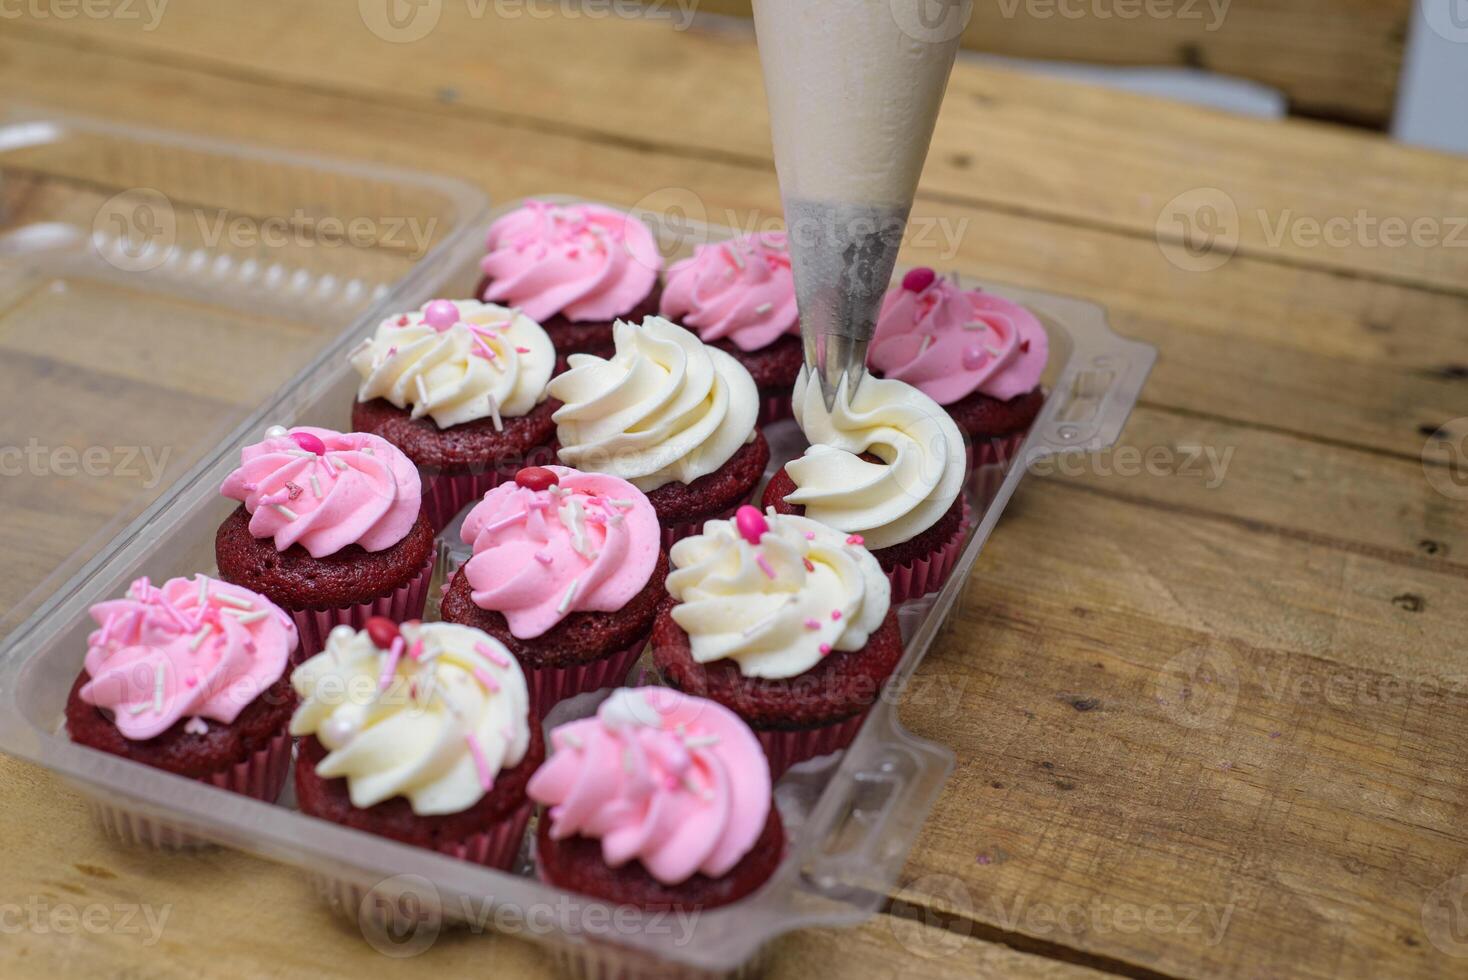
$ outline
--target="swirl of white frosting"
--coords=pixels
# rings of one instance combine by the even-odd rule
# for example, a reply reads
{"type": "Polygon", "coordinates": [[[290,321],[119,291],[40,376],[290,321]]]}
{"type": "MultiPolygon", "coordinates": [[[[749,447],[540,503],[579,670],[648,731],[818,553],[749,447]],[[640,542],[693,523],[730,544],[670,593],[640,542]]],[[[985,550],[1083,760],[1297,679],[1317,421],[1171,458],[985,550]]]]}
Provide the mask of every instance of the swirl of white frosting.
{"type": "Polygon", "coordinates": [[[403,409],[411,409],[412,418],[430,416],[441,429],[487,417],[493,418],[498,429],[501,417],[523,417],[546,397],[546,387],[556,362],[552,342],[538,323],[516,310],[473,300],[457,300],[458,321],[442,330],[428,321],[427,309],[384,319],[372,338],[364,339],[349,360],[362,378],[357,394],[360,401],[382,398],[403,409]]]}
{"type": "Polygon", "coordinates": [[[962,436],[954,421],[936,402],[905,382],[869,377],[862,380],[854,398],[848,400],[844,380],[836,395],[834,411],[827,411],[818,382],[808,384],[808,374],[803,368],[791,397],[795,418],[812,446],[785,467],[797,489],[784,499],[804,507],[806,516],[844,532],[861,534],[869,548],[880,549],[907,541],[934,525],[956,500],[965,479],[966,452],[962,436]],[[881,463],[860,459],[865,452],[877,456],[881,463]]]}
{"type": "Polygon", "coordinates": [[[662,317],[648,316],[640,326],[619,319],[614,325],[615,354],[607,360],[584,354],[571,354],[568,371],[551,380],[550,394],[564,403],[556,413],[561,462],[579,469],[616,475],[646,493],[672,481],[689,483],[720,468],[753,436],[758,409],[757,389],[747,370],[729,354],[701,343],[695,335],[662,317]]]}
{"type": "Polygon", "coordinates": [[[523,760],[530,743],[528,693],[521,669],[502,644],[478,630],[457,623],[403,623],[398,653],[377,647],[366,632],[339,625],[329,635],[325,649],[294,670],[290,681],[302,700],[289,725],[293,736],[314,734],[329,752],[316,767],[320,777],[346,777],[351,803],[362,809],[396,796],[405,796],[416,815],[455,814],[475,805],[492,787],[495,776],[523,760]]]}
{"type": "Polygon", "coordinates": [[[680,539],[669,552],[674,569],[667,578],[667,591],[681,603],[671,610],[672,619],[689,635],[692,658],[701,664],[732,657],[743,676],[771,679],[789,678],[807,671],[833,650],[859,651],[886,617],[890,603],[890,582],[871,552],[844,533],[802,516],[776,514],[772,508],[766,514],[767,529],[755,546],[745,539],[731,520],[708,521],[702,534],[680,539]]]}

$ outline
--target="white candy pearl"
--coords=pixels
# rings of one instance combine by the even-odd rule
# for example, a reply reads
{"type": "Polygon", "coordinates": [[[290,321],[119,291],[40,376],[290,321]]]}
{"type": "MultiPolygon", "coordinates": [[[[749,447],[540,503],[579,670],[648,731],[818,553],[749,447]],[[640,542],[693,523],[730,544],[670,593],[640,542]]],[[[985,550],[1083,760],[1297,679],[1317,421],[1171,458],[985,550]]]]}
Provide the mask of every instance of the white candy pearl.
{"type": "Polygon", "coordinates": [[[279,438],[287,435],[288,431],[284,426],[278,425],[272,425],[266,430],[265,434],[267,438],[279,438]]]}

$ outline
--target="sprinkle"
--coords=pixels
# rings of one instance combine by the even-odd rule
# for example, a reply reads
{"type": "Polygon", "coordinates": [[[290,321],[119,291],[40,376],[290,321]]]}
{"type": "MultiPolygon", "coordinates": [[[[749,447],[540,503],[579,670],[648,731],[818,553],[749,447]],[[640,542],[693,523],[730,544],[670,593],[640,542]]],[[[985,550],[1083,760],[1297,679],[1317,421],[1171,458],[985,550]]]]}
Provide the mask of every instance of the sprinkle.
{"type": "Polygon", "coordinates": [[[864,544],[864,539],[862,535],[858,534],[852,534],[846,538],[845,543],[849,545],[854,545],[859,546],[864,544]]]}
{"type": "Polygon", "coordinates": [[[396,322],[399,327],[403,327],[408,326],[410,321],[408,315],[401,315],[396,322]]]}
{"type": "Polygon", "coordinates": [[[991,346],[985,345],[984,350],[995,358],[1001,357],[1001,351],[991,346]]]}
{"type": "Polygon", "coordinates": [[[754,311],[756,314],[761,315],[768,313],[773,309],[773,303],[766,302],[756,307],[754,311]]]}
{"type": "Polygon", "coordinates": [[[191,674],[185,681],[187,687],[192,688],[196,687],[199,681],[197,676],[191,674]]]}
{"type": "Polygon", "coordinates": [[[207,638],[214,628],[212,623],[204,623],[192,639],[189,645],[190,652],[197,651],[204,641],[207,638]]]}
{"type": "Polygon", "coordinates": [[[988,325],[981,321],[974,321],[963,324],[963,329],[971,331],[982,331],[988,329],[988,325]]]}
{"type": "Polygon", "coordinates": [[[487,644],[482,642],[475,642],[474,650],[500,668],[504,668],[508,667],[510,662],[507,657],[487,644]]]}
{"type": "Polygon", "coordinates": [[[247,612],[243,610],[228,609],[222,611],[235,617],[240,625],[246,625],[260,620],[269,616],[270,610],[258,610],[251,612],[247,612]]]}
{"type": "Polygon", "coordinates": [[[804,625],[807,630],[815,631],[820,629],[820,622],[814,618],[808,618],[804,621],[804,625]]]}
{"type": "Polygon", "coordinates": [[[163,710],[165,676],[164,675],[164,664],[161,662],[155,665],[155,671],[153,701],[153,710],[155,714],[161,714],[163,710]]]}
{"type": "Polygon", "coordinates": [[[420,635],[413,643],[409,651],[409,657],[415,661],[422,661],[424,653],[424,640],[420,635]]]}
{"type": "Polygon", "coordinates": [[[529,511],[521,510],[521,511],[508,515],[497,520],[490,524],[486,525],[481,529],[481,533],[494,532],[510,526],[523,520],[527,517],[529,511]]]}
{"type": "Polygon", "coordinates": [[[314,496],[319,499],[323,498],[324,494],[319,480],[316,474],[312,473],[309,477],[309,481],[313,491],[314,496]]]}
{"type": "Polygon", "coordinates": [[[246,492],[253,492],[258,490],[258,484],[253,482],[246,482],[241,485],[246,492]]]}
{"type": "Polygon", "coordinates": [[[814,540],[816,537],[816,533],[812,531],[805,532],[805,536],[807,540],[814,540]]]}
{"type": "Polygon", "coordinates": [[[622,766],[625,772],[632,773],[635,771],[635,762],[630,748],[624,748],[621,757],[622,766]]]}
{"type": "Polygon", "coordinates": [[[285,485],[288,495],[288,499],[295,500],[299,498],[303,492],[302,488],[297,484],[288,481],[285,485]]]}
{"type": "Polygon", "coordinates": [[[467,744],[477,770],[481,787],[486,792],[490,791],[494,782],[493,778],[494,774],[491,770],[488,760],[476,736],[471,733],[465,736],[467,744]]]}
{"type": "Polygon", "coordinates": [[[726,248],[727,253],[738,268],[742,270],[746,268],[745,261],[737,248],[731,246],[726,248]]]}
{"type": "Polygon", "coordinates": [[[573,600],[579,585],[579,577],[571,582],[557,607],[557,612],[563,615],[567,612],[573,600]]]}
{"type": "Polygon", "coordinates": [[[185,733],[200,735],[207,734],[208,730],[208,725],[202,718],[195,716],[186,723],[184,729],[185,733]]]}
{"type": "Polygon", "coordinates": [[[472,335],[475,348],[477,353],[486,359],[493,362],[497,360],[497,356],[481,336],[476,333],[472,335]]]}
{"type": "Polygon", "coordinates": [[[140,703],[129,706],[128,713],[135,716],[149,709],[147,704],[140,703]]]}
{"type": "Polygon", "coordinates": [[[500,689],[500,685],[484,668],[476,666],[472,672],[474,676],[485,689],[491,693],[498,693],[500,689]]]}
{"type": "Polygon", "coordinates": [[[516,346],[515,349],[517,353],[523,354],[527,354],[531,353],[531,349],[521,346],[516,346]]]}
{"type": "Polygon", "coordinates": [[[838,609],[833,609],[830,618],[834,621],[839,621],[842,617],[842,612],[838,609]]]}
{"type": "Polygon", "coordinates": [[[191,630],[196,628],[160,590],[154,595],[159,604],[182,630],[191,630]]]}
{"type": "Polygon", "coordinates": [[[201,574],[198,577],[198,591],[197,604],[201,609],[208,604],[209,597],[208,586],[208,579],[201,574]]]}
{"type": "Polygon", "coordinates": [[[545,551],[541,550],[534,553],[534,559],[543,564],[548,565],[552,563],[552,556],[545,551]]]}
{"type": "Polygon", "coordinates": [[[607,516],[607,522],[609,525],[614,527],[622,525],[624,522],[624,516],[620,514],[612,514],[607,516]]]}
{"type": "Polygon", "coordinates": [[[398,635],[393,640],[385,658],[383,669],[379,679],[378,692],[387,690],[396,671],[398,662],[404,649],[404,642],[402,636],[398,635]]]}
{"type": "Polygon", "coordinates": [[[804,566],[808,572],[814,572],[815,567],[809,558],[804,558],[802,559],[804,566]]]}
{"type": "Polygon", "coordinates": [[[287,454],[297,458],[311,458],[317,454],[310,453],[302,449],[294,449],[290,450],[286,450],[287,454]]]}
{"type": "Polygon", "coordinates": [[[710,734],[709,735],[695,736],[685,738],[683,743],[685,748],[692,749],[711,747],[719,744],[720,740],[719,736],[710,734]]]}
{"type": "Polygon", "coordinates": [[[634,505],[633,500],[622,498],[612,498],[607,501],[613,506],[623,510],[631,509],[634,505]]]}
{"type": "Polygon", "coordinates": [[[298,516],[295,512],[281,504],[271,504],[283,517],[290,521],[296,520],[298,516]]]}
{"type": "Polygon", "coordinates": [[[931,345],[933,339],[931,335],[924,335],[920,344],[919,350],[916,356],[921,357],[931,345]]]}
{"type": "Polygon", "coordinates": [[[830,645],[831,644],[823,643],[819,645],[819,651],[823,656],[829,654],[832,649],[830,645]]]}
{"type": "Polygon", "coordinates": [[[768,578],[772,579],[776,579],[776,573],[762,553],[756,555],[756,563],[768,578]]]}
{"type": "Polygon", "coordinates": [[[398,352],[398,347],[395,345],[389,347],[385,353],[385,359],[392,359],[398,352]]]}
{"type": "Polygon", "coordinates": [[[426,406],[430,399],[422,375],[416,375],[414,378],[420,406],[426,406]]]}
{"type": "Polygon", "coordinates": [[[221,603],[242,610],[250,610],[254,609],[254,603],[246,599],[223,593],[215,593],[212,598],[221,603]]]}
{"type": "Polygon", "coordinates": [[[562,744],[578,750],[585,746],[580,737],[571,732],[562,730],[559,734],[559,738],[562,744]]]}
{"type": "Polygon", "coordinates": [[[330,457],[331,464],[337,469],[344,472],[348,468],[345,462],[338,456],[330,457]]]}
{"type": "Polygon", "coordinates": [[[497,400],[493,394],[487,394],[486,398],[494,427],[496,432],[502,432],[504,428],[497,400]]]}

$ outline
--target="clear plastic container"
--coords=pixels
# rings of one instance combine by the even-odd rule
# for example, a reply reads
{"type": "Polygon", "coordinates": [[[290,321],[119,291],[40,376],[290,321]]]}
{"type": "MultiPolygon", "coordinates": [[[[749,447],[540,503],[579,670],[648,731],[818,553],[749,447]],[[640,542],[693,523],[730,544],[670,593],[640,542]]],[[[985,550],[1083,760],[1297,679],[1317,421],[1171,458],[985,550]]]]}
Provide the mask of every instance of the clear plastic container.
{"type": "MultiPolygon", "coordinates": [[[[65,527],[70,535],[33,561],[23,588],[3,597],[5,644],[0,650],[0,749],[60,772],[91,799],[102,829],[121,839],[167,847],[216,842],[296,865],[315,879],[323,896],[356,918],[367,940],[398,955],[429,942],[448,924],[513,932],[550,944],[570,971],[587,976],[736,976],[755,971],[772,939],[795,928],[857,924],[882,906],[954,761],[949,749],[908,734],[897,721],[896,702],[929,648],[1026,467],[1016,464],[970,489],[976,522],[944,590],[902,606],[906,653],[884,695],[847,751],[795,767],[778,783],[776,797],[789,831],[788,852],[778,872],[754,897],[732,906],[685,918],[627,914],[542,884],[531,875],[527,844],[517,873],[495,871],[300,815],[287,796],[270,806],[70,743],[60,720],[90,632],[89,605],[121,593],[140,574],[159,580],[213,569],[213,532],[234,505],[216,491],[241,449],[272,423],[346,427],[356,379],[343,354],[387,312],[415,308],[432,296],[468,296],[475,283],[488,202],[476,190],[449,180],[32,113],[0,127],[0,342],[51,362],[65,359],[52,334],[64,326],[68,344],[118,343],[118,371],[157,402],[144,422],[95,412],[67,388],[24,392],[35,413],[23,432],[120,445],[150,437],[128,427],[167,417],[175,458],[156,487],[121,488],[65,527]],[[212,336],[211,324],[259,324],[260,340],[246,349],[190,350],[191,376],[157,386],[157,364],[127,361],[130,352],[191,341],[180,323],[212,336]],[[360,219],[366,234],[328,249],[321,238],[327,218],[360,219]],[[266,243],[259,232],[283,215],[287,233],[266,243]]],[[[1156,356],[1153,348],[1112,335],[1100,307],[1072,299],[984,283],[1036,311],[1050,335],[1049,397],[1018,458],[1102,449],[1114,443],[1156,356]]],[[[674,230],[649,217],[672,258],[728,231],[681,222],[674,230]]],[[[44,473],[32,483],[3,482],[6,506],[35,507],[50,497],[44,473]]],[[[788,422],[772,434],[773,468],[800,450],[799,432],[788,422]]],[[[594,710],[597,694],[560,705],[550,721],[594,710]]]]}

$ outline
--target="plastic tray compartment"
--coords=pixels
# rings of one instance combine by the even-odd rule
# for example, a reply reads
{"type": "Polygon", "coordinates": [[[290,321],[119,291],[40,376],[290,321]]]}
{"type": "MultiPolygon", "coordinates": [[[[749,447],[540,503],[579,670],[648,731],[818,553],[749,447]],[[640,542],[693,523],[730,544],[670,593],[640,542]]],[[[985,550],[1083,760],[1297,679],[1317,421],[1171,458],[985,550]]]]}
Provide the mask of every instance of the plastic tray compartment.
{"type": "MultiPolygon", "coordinates": [[[[843,754],[797,766],[780,781],[775,794],[790,833],[787,857],[769,884],[745,902],[683,919],[615,916],[606,906],[547,886],[528,875],[494,871],[303,816],[286,806],[248,800],[72,744],[61,734],[60,715],[89,633],[88,605],[118,593],[142,573],[157,579],[213,569],[213,531],[233,505],[216,492],[243,445],[271,423],[345,426],[356,380],[342,353],[371,330],[382,309],[414,308],[435,295],[469,295],[478,276],[478,228],[467,243],[450,241],[422,268],[387,291],[295,379],[219,439],[220,452],[212,454],[107,545],[13,636],[0,655],[0,747],[62,773],[93,798],[115,832],[147,840],[211,840],[297,865],[314,875],[325,893],[355,915],[369,940],[385,941],[380,924],[408,917],[433,934],[442,919],[469,919],[552,944],[559,959],[575,973],[591,976],[731,976],[756,970],[770,941],[793,928],[857,924],[880,907],[896,881],[914,839],[954,762],[949,749],[911,736],[898,722],[895,693],[874,706],[856,740],[843,754]]],[[[1071,299],[985,284],[1033,308],[1050,333],[1049,398],[1019,457],[1102,449],[1115,441],[1156,355],[1152,348],[1112,335],[1100,307],[1071,299]]],[[[905,604],[901,612],[907,651],[888,689],[899,693],[923,659],[1025,468],[1012,465],[975,521],[956,569],[942,592],[905,604]]],[[[728,230],[679,224],[675,234],[651,219],[672,259],[696,242],[728,237],[728,230]]],[[[787,457],[799,449],[798,434],[790,423],[773,441],[787,457]]],[[[556,709],[591,711],[594,694],[556,709]]],[[[133,289],[149,290],[154,280],[132,279],[133,289]]],[[[415,942],[396,932],[393,943],[415,942]]]]}

